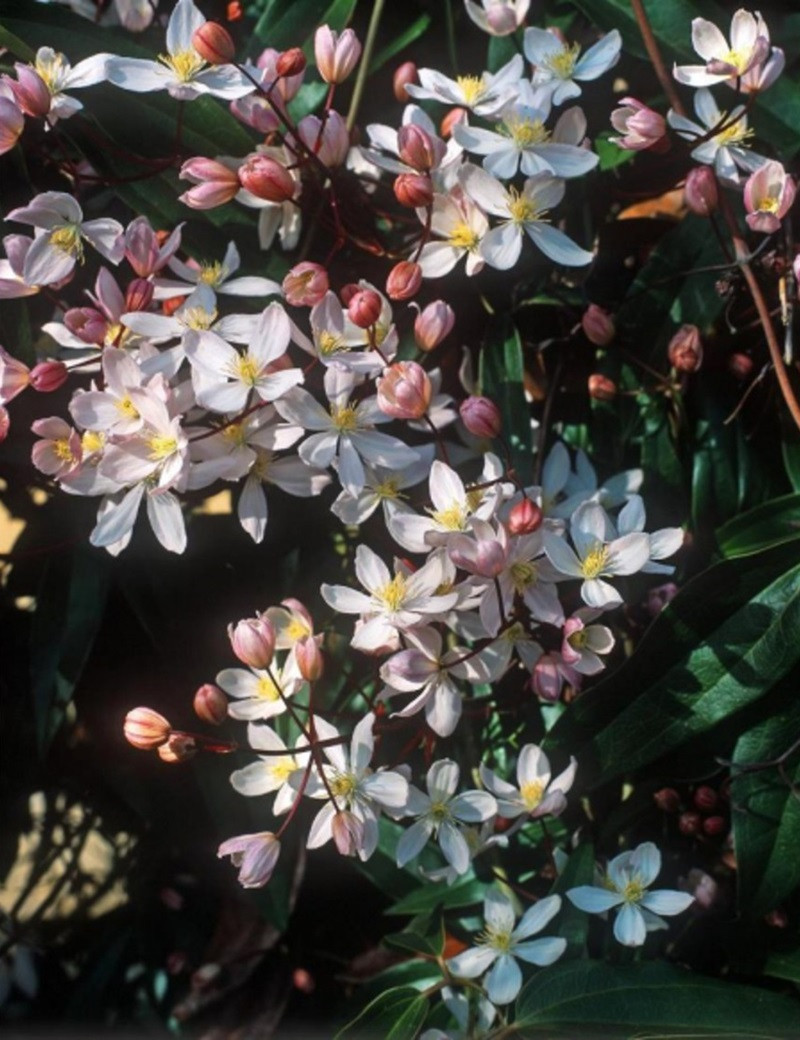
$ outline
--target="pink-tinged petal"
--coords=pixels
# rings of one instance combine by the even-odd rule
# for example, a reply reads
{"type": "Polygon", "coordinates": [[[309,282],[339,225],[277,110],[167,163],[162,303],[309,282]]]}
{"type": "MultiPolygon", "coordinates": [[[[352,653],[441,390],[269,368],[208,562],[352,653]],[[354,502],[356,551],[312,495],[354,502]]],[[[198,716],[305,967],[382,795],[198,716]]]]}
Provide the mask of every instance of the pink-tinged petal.
{"type": "Polygon", "coordinates": [[[702,18],[695,18],[692,22],[692,43],[696,52],[707,62],[715,58],[723,58],[730,49],[726,39],[718,27],[706,19],[702,18]]]}
{"type": "Polygon", "coordinates": [[[248,477],[242,490],[237,507],[237,514],[242,527],[257,544],[263,540],[266,531],[268,520],[268,510],[267,499],[260,481],[253,477],[248,477]]]}

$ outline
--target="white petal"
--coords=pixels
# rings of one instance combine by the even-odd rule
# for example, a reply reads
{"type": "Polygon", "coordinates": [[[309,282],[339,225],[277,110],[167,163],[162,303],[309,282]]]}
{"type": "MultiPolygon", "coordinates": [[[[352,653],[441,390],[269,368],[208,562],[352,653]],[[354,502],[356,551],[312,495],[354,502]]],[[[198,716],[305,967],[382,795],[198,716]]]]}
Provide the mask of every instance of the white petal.
{"type": "Polygon", "coordinates": [[[522,985],[522,973],[514,958],[506,954],[502,954],[497,959],[486,980],[486,990],[488,998],[493,1004],[500,1005],[507,1004],[515,999],[522,985]]]}
{"type": "Polygon", "coordinates": [[[566,892],[567,897],[573,905],[587,913],[602,913],[622,903],[624,897],[620,893],[594,886],[579,886],[566,892]]]}
{"type": "Polygon", "coordinates": [[[616,939],[625,946],[634,947],[643,945],[647,935],[645,922],[641,912],[635,904],[626,904],[619,910],[614,923],[614,934],[616,939]]]}
{"type": "Polygon", "coordinates": [[[694,897],[687,893],[670,890],[654,890],[645,894],[641,901],[643,907],[655,914],[670,916],[683,912],[694,902],[694,897]]]}

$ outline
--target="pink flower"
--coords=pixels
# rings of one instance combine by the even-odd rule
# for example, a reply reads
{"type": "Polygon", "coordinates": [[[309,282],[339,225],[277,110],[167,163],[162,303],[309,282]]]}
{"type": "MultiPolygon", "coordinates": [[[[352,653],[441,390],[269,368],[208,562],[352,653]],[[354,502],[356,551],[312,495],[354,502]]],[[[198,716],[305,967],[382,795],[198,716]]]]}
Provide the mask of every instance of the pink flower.
{"type": "Polygon", "coordinates": [[[792,206],[796,192],[794,181],[787,174],[781,163],[774,161],[767,161],[749,177],[744,188],[744,201],[747,212],[746,221],[751,229],[765,233],[772,233],[779,229],[781,220],[792,206]]]}
{"type": "Polygon", "coordinates": [[[325,121],[314,115],[309,115],[303,118],[298,125],[299,137],[310,151],[316,154],[323,164],[329,167],[337,167],[343,165],[350,149],[350,136],[345,120],[338,112],[330,110],[325,121]]]}
{"type": "Polygon", "coordinates": [[[352,29],[346,29],[340,34],[323,25],[316,30],[314,41],[315,58],[320,76],[327,84],[339,84],[345,81],[353,70],[361,54],[361,45],[352,29]]]}
{"type": "Polygon", "coordinates": [[[420,419],[427,411],[430,403],[432,391],[430,379],[425,371],[419,364],[410,361],[406,362],[401,361],[393,364],[386,369],[384,376],[377,381],[377,398],[378,406],[384,414],[400,419],[420,419]]]}
{"type": "Polygon", "coordinates": [[[245,664],[253,668],[262,669],[269,667],[274,654],[275,644],[275,633],[273,625],[265,615],[259,615],[254,618],[243,619],[235,625],[229,625],[228,633],[234,653],[245,664]]]}
{"type": "Polygon", "coordinates": [[[78,469],[82,458],[81,439],[77,432],[60,417],[49,417],[34,422],[31,427],[34,433],[43,438],[34,445],[32,451],[32,460],[35,467],[47,475],[62,478],[78,469]]]}
{"type": "Polygon", "coordinates": [[[218,857],[230,855],[232,864],[239,868],[238,881],[245,888],[253,888],[262,887],[267,884],[271,877],[280,854],[280,842],[273,832],[261,832],[253,834],[241,835],[227,840],[220,845],[217,853],[218,857]]]}
{"type": "Polygon", "coordinates": [[[294,266],[285,277],[281,287],[287,302],[293,306],[314,306],[321,303],[329,289],[329,281],[327,273],[323,266],[315,262],[304,261],[294,266]]]}
{"type": "Polygon", "coordinates": [[[14,102],[0,95],[0,155],[10,151],[15,145],[24,127],[24,118],[23,114],[14,102]]]}
{"type": "Polygon", "coordinates": [[[418,315],[414,324],[414,335],[418,347],[425,352],[431,351],[443,341],[452,329],[455,321],[455,315],[453,310],[444,300],[436,300],[426,306],[418,315]]]}
{"type": "Polygon", "coordinates": [[[638,150],[648,149],[666,142],[666,124],[663,116],[634,98],[628,97],[621,100],[621,107],[611,113],[611,125],[623,136],[610,138],[612,142],[625,149],[638,150]]]}
{"type": "Polygon", "coordinates": [[[179,200],[193,209],[210,209],[224,204],[232,200],[240,189],[237,173],[221,163],[214,160],[199,157],[185,161],[181,168],[179,178],[192,181],[196,186],[179,196],[179,200]]]}
{"type": "Polygon", "coordinates": [[[30,381],[30,371],[27,365],[13,357],[4,349],[0,346],[0,405],[5,405],[29,385],[30,381]]]}

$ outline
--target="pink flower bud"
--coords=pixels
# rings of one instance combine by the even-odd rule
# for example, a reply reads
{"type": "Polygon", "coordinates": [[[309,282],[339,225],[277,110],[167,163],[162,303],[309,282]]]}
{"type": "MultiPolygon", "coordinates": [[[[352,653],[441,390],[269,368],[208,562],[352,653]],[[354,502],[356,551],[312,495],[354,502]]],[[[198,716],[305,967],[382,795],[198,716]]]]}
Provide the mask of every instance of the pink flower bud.
{"type": "Polygon", "coordinates": [[[702,829],[702,819],[701,814],[691,811],[681,813],[678,820],[678,826],[681,833],[687,836],[697,835],[702,829]]]}
{"type": "Polygon", "coordinates": [[[257,198],[276,203],[285,202],[294,196],[296,185],[290,173],[278,162],[264,155],[256,154],[248,157],[239,169],[238,176],[240,185],[257,198]]]}
{"type": "Polygon", "coordinates": [[[612,141],[622,148],[634,150],[644,150],[667,143],[665,118],[634,98],[626,97],[621,100],[621,107],[613,111],[610,118],[613,126],[622,136],[618,138],[612,137],[612,141]]]}
{"type": "Polygon", "coordinates": [[[427,305],[417,316],[414,325],[414,335],[418,348],[425,352],[431,351],[441,343],[452,330],[455,320],[455,314],[452,308],[445,302],[441,300],[436,300],[427,305]]]}
{"type": "MultiPolygon", "coordinates": [[[[459,568],[471,574],[489,578],[496,577],[506,568],[508,561],[507,541],[493,536],[490,529],[476,539],[466,535],[453,535],[448,541],[447,546],[451,561],[459,568]]],[[[500,536],[505,539],[504,532],[500,531],[500,536]]]]}
{"type": "Polygon", "coordinates": [[[7,438],[10,428],[10,417],[8,411],[4,406],[0,406],[0,444],[7,438]]]}
{"type": "Polygon", "coordinates": [[[145,217],[139,217],[130,222],[125,232],[125,257],[139,278],[146,278],[161,269],[178,249],[180,242],[180,232],[169,238],[169,245],[162,250],[162,242],[145,217]]]}
{"type": "Polygon", "coordinates": [[[694,897],[696,903],[702,910],[709,910],[719,901],[720,891],[718,883],[707,873],[699,869],[695,868],[688,872],[687,879],[687,889],[694,897]]]}
{"type": "Polygon", "coordinates": [[[123,730],[125,739],[135,747],[144,750],[151,750],[165,743],[171,734],[171,726],[167,719],[159,713],[147,707],[138,707],[128,712],[125,718],[123,730]]]}
{"type": "Polygon", "coordinates": [[[588,380],[588,390],[590,397],[596,400],[603,401],[610,401],[614,399],[617,393],[617,386],[612,380],[600,373],[593,373],[588,380]]]}
{"type": "Polygon", "coordinates": [[[207,21],[195,30],[192,37],[192,45],[199,55],[207,62],[212,65],[222,65],[231,63],[235,56],[235,47],[232,37],[225,27],[216,22],[207,21]]]}
{"type": "Polygon", "coordinates": [[[298,668],[303,678],[310,683],[321,679],[324,668],[324,659],[319,644],[314,636],[305,636],[294,644],[294,653],[298,668]]]}
{"type": "Polygon", "coordinates": [[[668,346],[668,354],[669,360],[673,367],[679,371],[692,374],[700,368],[703,356],[703,349],[699,330],[695,325],[685,324],[673,336],[668,346]]]}
{"type": "Polygon", "coordinates": [[[656,617],[678,592],[678,586],[671,582],[663,585],[652,588],[648,591],[645,603],[645,608],[651,617],[656,617]]]}
{"type": "Polygon", "coordinates": [[[30,382],[33,388],[40,392],[52,392],[58,389],[66,382],[69,373],[67,367],[63,362],[56,360],[47,360],[37,364],[30,372],[30,382]]]}
{"type": "Polygon", "coordinates": [[[475,436],[490,439],[498,437],[502,429],[502,419],[499,409],[489,398],[478,396],[470,396],[461,403],[459,411],[462,420],[468,431],[475,436]]]}
{"type": "Polygon", "coordinates": [[[125,299],[125,308],[126,312],[138,311],[144,311],[149,307],[153,299],[154,293],[154,286],[149,280],[142,278],[138,278],[131,281],[127,287],[125,299]]]}
{"type": "Polygon", "coordinates": [[[24,114],[36,118],[42,118],[48,114],[51,108],[52,98],[50,91],[46,83],[36,70],[30,66],[17,63],[14,67],[17,75],[16,81],[8,77],[3,80],[13,93],[15,101],[24,114]]]}
{"type": "Polygon", "coordinates": [[[440,163],[445,153],[445,148],[443,142],[432,137],[421,127],[413,123],[409,123],[400,127],[397,133],[398,151],[399,158],[408,165],[420,172],[428,172],[440,163]]]}
{"type": "Polygon", "coordinates": [[[325,268],[314,262],[305,261],[296,265],[288,272],[283,281],[282,286],[283,292],[287,302],[293,306],[314,306],[321,302],[329,290],[329,280],[325,268]]]}
{"type": "Polygon", "coordinates": [[[187,160],[181,167],[179,177],[190,181],[196,185],[180,196],[180,200],[192,208],[202,210],[214,208],[233,200],[239,189],[239,180],[235,171],[214,160],[200,157],[187,160]]]}
{"type": "Polygon", "coordinates": [[[212,725],[221,725],[227,717],[227,699],[221,689],[214,684],[208,683],[200,686],[194,695],[193,706],[196,715],[203,721],[212,725]]]}
{"type": "Polygon", "coordinates": [[[653,800],[656,806],[662,811],[670,813],[677,813],[681,805],[681,800],[678,793],[675,789],[668,787],[657,790],[653,795],[653,800]]]}
{"type": "Polygon", "coordinates": [[[753,358],[741,352],[737,352],[730,355],[727,362],[728,369],[737,380],[743,381],[749,378],[752,373],[754,366],[753,358]]]}
{"type": "Polygon", "coordinates": [[[427,412],[431,399],[432,389],[429,377],[420,365],[412,361],[399,361],[389,366],[376,384],[378,406],[384,414],[400,419],[413,420],[421,418],[427,412]]]}
{"type": "Polygon", "coordinates": [[[253,834],[241,835],[227,840],[220,845],[217,853],[218,857],[230,856],[232,864],[239,869],[238,881],[245,888],[263,887],[271,878],[280,854],[280,842],[272,832],[262,832],[253,834]]]}
{"type": "Polygon", "coordinates": [[[486,27],[491,36],[505,36],[514,32],[520,24],[514,7],[504,3],[492,3],[486,11],[486,27]]]}
{"type": "Polygon", "coordinates": [[[301,48],[295,47],[281,53],[275,63],[275,69],[278,76],[283,77],[292,77],[304,74],[306,66],[306,58],[301,48]]]}
{"type": "Polygon", "coordinates": [[[707,785],[701,785],[695,790],[693,798],[694,804],[696,808],[704,812],[709,812],[715,808],[720,800],[717,791],[713,788],[707,785]]]}
{"type": "MultiPolygon", "coordinates": [[[[374,325],[380,317],[382,310],[382,301],[380,295],[375,290],[363,290],[357,288],[346,304],[350,320],[360,328],[367,329],[374,325]]],[[[342,289],[343,295],[349,286],[342,289]]]]}
{"type": "Polygon", "coordinates": [[[416,84],[418,81],[417,68],[413,62],[407,61],[398,67],[395,71],[393,78],[393,89],[394,95],[397,101],[404,104],[411,100],[405,88],[410,84],[416,84]]]}
{"type": "Polygon", "coordinates": [[[412,261],[400,261],[391,269],[386,282],[386,292],[390,299],[397,301],[411,299],[418,291],[422,283],[422,270],[419,264],[412,261]]]}
{"type": "Polygon", "coordinates": [[[338,851],[342,855],[351,856],[356,855],[363,846],[364,838],[364,824],[349,811],[340,811],[335,813],[331,825],[332,835],[338,851]]]}
{"type": "Polygon", "coordinates": [[[6,404],[25,389],[29,385],[31,376],[28,366],[8,353],[4,348],[0,347],[0,405],[6,404]]]}
{"type": "Polygon", "coordinates": [[[343,165],[347,158],[350,148],[350,135],[344,118],[336,111],[330,110],[325,121],[314,115],[305,116],[298,125],[298,131],[300,138],[309,150],[315,154],[327,167],[335,167],[343,165]]]}
{"type": "Polygon", "coordinates": [[[468,114],[465,108],[459,107],[453,107],[442,119],[440,125],[440,135],[445,140],[451,136],[454,126],[466,122],[468,114]]]}
{"type": "Polygon", "coordinates": [[[230,103],[230,111],[236,119],[265,136],[278,129],[280,125],[280,119],[267,98],[256,94],[252,94],[235,100],[230,103]]]}
{"type": "Polygon", "coordinates": [[[764,233],[771,233],[778,230],[782,219],[793,204],[796,192],[794,181],[787,174],[781,163],[769,160],[761,166],[747,179],[744,189],[744,201],[747,212],[746,221],[751,229],[764,233]]]}
{"type": "Polygon", "coordinates": [[[581,323],[584,333],[589,341],[595,345],[601,347],[607,346],[613,340],[616,333],[614,320],[604,309],[595,304],[590,304],[582,316],[581,323]]]}
{"type": "Polygon", "coordinates": [[[272,661],[275,647],[275,633],[273,625],[265,615],[259,615],[254,618],[243,619],[235,625],[228,625],[228,633],[234,653],[245,664],[256,669],[263,669],[268,667],[272,661]]]}
{"type": "Polygon", "coordinates": [[[541,508],[529,498],[525,497],[511,508],[506,526],[510,534],[517,535],[529,534],[539,529],[542,523],[543,515],[541,508]]]}
{"type": "Polygon", "coordinates": [[[108,328],[108,322],[105,316],[98,310],[88,307],[69,309],[64,316],[64,324],[71,332],[85,343],[103,346],[108,328]]]}
{"type": "Polygon", "coordinates": [[[713,170],[708,166],[700,166],[691,170],[687,176],[684,188],[684,195],[685,203],[692,212],[701,216],[708,216],[717,209],[719,200],[717,180],[713,170]]]}
{"type": "Polygon", "coordinates": [[[556,660],[552,654],[544,654],[537,662],[533,669],[532,680],[533,689],[540,698],[549,702],[558,701],[564,681],[556,660]]]}
{"type": "Polygon", "coordinates": [[[406,174],[397,175],[393,185],[394,194],[400,204],[413,209],[429,207],[432,203],[434,194],[433,183],[427,174],[406,174]]]}
{"type": "Polygon", "coordinates": [[[0,155],[4,154],[12,149],[16,144],[24,128],[24,117],[22,112],[15,103],[7,98],[0,96],[0,155]]]}
{"type": "Polygon", "coordinates": [[[189,760],[197,753],[197,746],[193,737],[185,733],[178,732],[170,734],[166,742],[158,746],[157,753],[162,761],[169,764],[179,764],[189,760]]]}
{"type": "Polygon", "coordinates": [[[346,283],[339,291],[339,296],[343,306],[348,307],[350,302],[361,290],[360,286],[356,283],[346,283]]]}
{"type": "Polygon", "coordinates": [[[320,76],[327,84],[340,84],[346,80],[358,62],[361,52],[361,45],[352,29],[346,29],[340,34],[323,25],[316,30],[314,41],[315,59],[320,76]]]}

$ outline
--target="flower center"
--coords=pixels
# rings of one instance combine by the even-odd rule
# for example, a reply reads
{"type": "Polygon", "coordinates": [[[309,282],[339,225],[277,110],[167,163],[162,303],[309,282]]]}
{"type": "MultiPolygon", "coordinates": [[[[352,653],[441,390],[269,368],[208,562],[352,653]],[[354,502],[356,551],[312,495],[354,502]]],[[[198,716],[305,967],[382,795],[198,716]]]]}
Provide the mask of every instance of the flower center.
{"type": "Polygon", "coordinates": [[[209,329],[217,317],[216,309],[210,312],[201,307],[192,307],[184,309],[179,318],[180,322],[187,328],[197,331],[204,331],[209,329]]]}
{"type": "Polygon", "coordinates": [[[531,198],[523,194],[519,193],[513,186],[509,191],[507,204],[511,220],[515,225],[520,225],[540,220],[541,216],[535,204],[531,198]]]}
{"type": "Polygon", "coordinates": [[[72,450],[68,438],[62,438],[53,441],[53,449],[57,458],[65,462],[71,462],[75,461],[75,456],[72,450]]]}
{"type": "Polygon", "coordinates": [[[527,119],[511,116],[504,121],[502,132],[506,133],[518,148],[524,149],[547,141],[550,136],[549,132],[545,128],[542,121],[538,119],[527,119]]]}
{"type": "Polygon", "coordinates": [[[403,602],[406,596],[406,579],[402,574],[398,574],[380,590],[377,596],[389,611],[395,611],[399,609],[403,602]]]}
{"type": "Polygon", "coordinates": [[[740,75],[746,71],[750,60],[750,55],[746,54],[741,51],[731,50],[722,58],[722,62],[735,68],[740,75]]]}
{"type": "Polygon", "coordinates": [[[81,260],[83,259],[83,246],[81,240],[81,234],[79,225],[75,224],[68,224],[57,228],[50,233],[49,240],[50,244],[62,251],[81,260]]]}
{"type": "Polygon", "coordinates": [[[374,490],[377,496],[381,499],[389,499],[394,500],[401,497],[398,487],[398,478],[388,478],[377,485],[374,490]]]}
{"type": "Polygon", "coordinates": [[[460,531],[465,529],[466,521],[466,511],[463,505],[458,503],[454,503],[446,509],[432,513],[432,518],[437,525],[449,531],[460,531]]]}
{"type": "Polygon", "coordinates": [[[525,807],[530,811],[534,810],[541,802],[546,785],[542,780],[533,780],[525,783],[521,786],[520,793],[525,807]]]}
{"type": "Polygon", "coordinates": [[[499,929],[487,924],[485,931],[478,938],[479,944],[489,946],[502,954],[506,954],[510,952],[512,944],[511,932],[506,930],[499,929]]]}
{"type": "Polygon", "coordinates": [[[583,560],[581,564],[581,570],[584,577],[589,580],[597,578],[603,571],[607,564],[609,555],[608,550],[605,546],[599,545],[589,552],[583,560]]]}
{"type": "Polygon", "coordinates": [[[247,435],[243,422],[235,422],[227,425],[220,430],[222,437],[236,447],[241,446],[245,444],[247,435]]]}
{"type": "Polygon", "coordinates": [[[501,638],[508,642],[513,643],[524,638],[525,636],[525,631],[522,624],[520,622],[516,622],[507,629],[501,634],[501,638]]]}
{"type": "Polygon", "coordinates": [[[639,879],[635,878],[626,883],[622,891],[622,894],[627,904],[634,904],[640,902],[645,892],[645,888],[639,879]]]}
{"type": "Polygon", "coordinates": [[[289,757],[279,759],[275,762],[270,764],[268,768],[272,776],[276,781],[285,782],[297,768],[294,758],[289,757]]]}
{"type": "Polygon", "coordinates": [[[473,252],[477,249],[479,242],[479,235],[465,222],[461,222],[454,227],[450,233],[448,240],[449,244],[455,248],[468,250],[468,252],[473,252]]]}
{"type": "Polygon", "coordinates": [[[332,793],[335,797],[349,800],[355,792],[357,785],[357,779],[351,774],[338,774],[329,781],[329,786],[332,793]]]}
{"type": "Polygon", "coordinates": [[[224,265],[220,261],[208,264],[202,265],[198,275],[198,282],[213,287],[217,287],[224,280],[228,273],[224,265]]]}
{"type": "Polygon", "coordinates": [[[585,629],[579,629],[568,636],[567,641],[572,648],[577,649],[581,649],[587,644],[588,636],[585,629]]]}
{"type": "Polygon", "coordinates": [[[517,562],[511,566],[510,572],[515,591],[519,593],[523,592],[531,585],[536,583],[538,575],[538,567],[532,562],[529,561],[525,562],[517,562]]]}
{"type": "Polygon", "coordinates": [[[778,212],[780,207],[780,199],[774,196],[766,196],[759,201],[757,208],[758,212],[774,214],[778,212]]]}
{"type": "Polygon", "coordinates": [[[286,637],[294,642],[311,635],[311,631],[307,625],[294,616],[287,626],[284,633],[286,637]]]}
{"type": "Polygon", "coordinates": [[[101,451],[104,446],[105,438],[101,432],[88,430],[82,435],[81,442],[82,449],[85,455],[92,454],[101,451]]]}
{"type": "Polygon", "coordinates": [[[456,81],[461,91],[464,103],[468,106],[472,106],[483,96],[486,91],[486,85],[482,76],[459,76],[456,81]]]}
{"type": "Polygon", "coordinates": [[[176,451],[178,446],[176,438],[171,436],[153,435],[146,442],[150,448],[150,453],[149,458],[154,461],[165,459],[176,451]]]}
{"type": "Polygon", "coordinates": [[[359,426],[356,407],[351,405],[341,407],[334,407],[331,411],[331,415],[334,427],[341,432],[349,432],[357,430],[359,426]]]}
{"type": "MultiPolygon", "coordinates": [[[[742,117],[719,133],[714,135],[720,146],[734,145],[742,143],[753,136],[753,131],[747,128],[747,121],[745,117],[742,117]]],[[[720,116],[720,121],[718,125],[724,125],[728,120],[728,114],[723,112],[720,116]]]]}
{"type": "Polygon", "coordinates": [[[566,80],[571,79],[580,49],[580,45],[576,43],[568,47],[566,45],[563,50],[547,57],[544,63],[554,76],[566,80]]]}
{"type": "Polygon", "coordinates": [[[428,816],[438,825],[450,819],[452,814],[446,802],[433,802],[428,812],[428,816]]]}
{"type": "Polygon", "coordinates": [[[268,474],[272,461],[273,456],[271,452],[261,449],[257,449],[256,454],[256,459],[251,468],[251,472],[257,479],[263,483],[268,479],[268,474]]]}
{"type": "Polygon", "coordinates": [[[138,411],[128,395],[116,401],[115,406],[123,418],[129,420],[136,420],[139,416],[138,411]]]}
{"type": "Polygon", "coordinates": [[[158,60],[173,71],[180,82],[186,83],[192,80],[204,67],[206,63],[195,50],[190,49],[181,51],[171,55],[159,55],[158,60]]]}
{"type": "Polygon", "coordinates": [[[67,69],[67,63],[63,54],[55,53],[51,59],[37,58],[34,68],[46,85],[51,95],[59,94],[67,69]]]}
{"type": "Polygon", "coordinates": [[[347,345],[344,341],[343,337],[327,330],[323,330],[319,334],[317,338],[318,349],[323,356],[328,356],[348,349],[347,345]]]}
{"type": "Polygon", "coordinates": [[[256,695],[258,699],[264,700],[270,702],[274,702],[278,700],[280,696],[279,692],[275,684],[267,674],[259,677],[256,689],[256,695]]]}
{"type": "Polygon", "coordinates": [[[248,353],[243,356],[238,357],[235,363],[235,368],[236,374],[241,381],[250,386],[254,386],[260,373],[260,366],[256,359],[248,353]]]}

